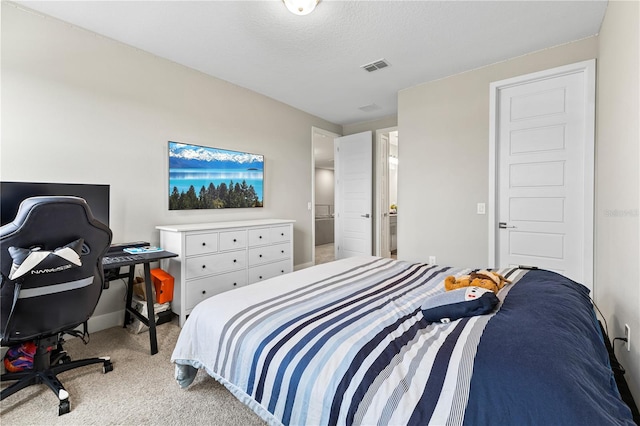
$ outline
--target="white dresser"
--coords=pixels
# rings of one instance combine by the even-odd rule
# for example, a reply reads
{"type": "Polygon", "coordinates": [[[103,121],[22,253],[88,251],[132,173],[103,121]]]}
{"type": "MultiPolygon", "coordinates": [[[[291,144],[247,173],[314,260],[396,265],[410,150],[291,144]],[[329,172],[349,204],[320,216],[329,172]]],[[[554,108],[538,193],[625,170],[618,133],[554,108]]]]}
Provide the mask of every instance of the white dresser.
{"type": "Polygon", "coordinates": [[[174,277],[174,291],[172,305],[172,311],[178,315],[181,326],[197,303],[216,294],[293,271],[293,220],[267,219],[258,220],[155,226],[160,232],[160,245],[163,249],[178,254],[178,257],[161,261],[161,267],[174,277]]]}

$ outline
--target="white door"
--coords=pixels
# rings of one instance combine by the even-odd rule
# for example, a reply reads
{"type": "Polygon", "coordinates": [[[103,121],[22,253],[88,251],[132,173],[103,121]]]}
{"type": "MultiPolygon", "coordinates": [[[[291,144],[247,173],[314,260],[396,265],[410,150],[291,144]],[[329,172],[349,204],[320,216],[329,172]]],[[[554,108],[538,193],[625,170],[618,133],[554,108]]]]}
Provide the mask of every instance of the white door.
{"type": "Polygon", "coordinates": [[[369,131],[337,138],[334,141],[335,181],[335,243],[336,259],[362,255],[371,255],[372,249],[372,132],[369,131]]]}
{"type": "Polygon", "coordinates": [[[384,133],[378,135],[378,142],[376,145],[378,154],[376,179],[377,181],[377,206],[376,213],[378,226],[376,226],[376,234],[377,238],[376,247],[376,255],[387,258],[391,257],[390,243],[389,194],[389,135],[384,133]]]}
{"type": "Polygon", "coordinates": [[[564,71],[516,84],[505,85],[497,90],[496,103],[497,197],[496,237],[498,258],[496,266],[528,265],[555,271],[590,287],[592,275],[593,201],[593,124],[594,104],[587,86],[595,81],[583,70],[576,72],[564,71]]]}

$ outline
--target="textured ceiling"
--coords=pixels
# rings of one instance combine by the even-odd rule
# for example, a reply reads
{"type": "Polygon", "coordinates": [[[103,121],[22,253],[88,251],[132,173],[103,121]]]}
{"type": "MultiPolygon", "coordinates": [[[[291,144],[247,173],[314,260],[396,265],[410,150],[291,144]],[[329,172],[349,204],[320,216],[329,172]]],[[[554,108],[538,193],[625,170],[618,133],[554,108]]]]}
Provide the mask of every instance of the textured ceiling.
{"type": "Polygon", "coordinates": [[[16,3],[257,92],[337,124],[348,124],[381,118],[397,113],[397,92],[408,87],[498,62],[510,58],[597,34],[606,10],[607,1],[342,1],[322,0],[314,12],[305,16],[292,15],[279,0],[252,1],[20,1],[16,3]],[[371,73],[364,71],[360,66],[384,58],[391,66],[371,73]]]}

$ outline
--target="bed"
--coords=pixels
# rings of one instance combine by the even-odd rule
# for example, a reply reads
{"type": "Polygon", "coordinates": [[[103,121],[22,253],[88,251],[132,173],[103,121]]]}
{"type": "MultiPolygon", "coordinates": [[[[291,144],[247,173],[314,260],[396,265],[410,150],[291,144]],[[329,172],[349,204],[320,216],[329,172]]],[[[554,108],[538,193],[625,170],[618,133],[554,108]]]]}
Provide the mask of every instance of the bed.
{"type": "Polygon", "coordinates": [[[490,313],[466,317],[443,323],[426,321],[423,314],[424,301],[445,293],[443,282],[446,276],[468,274],[472,270],[370,257],[356,257],[312,267],[215,296],[197,305],[184,325],[172,355],[178,383],[185,388],[192,382],[198,369],[204,369],[269,424],[308,425],[382,424],[399,425],[524,425],[583,425],[634,424],[628,407],[621,401],[609,363],[608,356],[586,287],[553,272],[513,268],[496,271],[512,281],[497,293],[499,303],[490,313]]]}

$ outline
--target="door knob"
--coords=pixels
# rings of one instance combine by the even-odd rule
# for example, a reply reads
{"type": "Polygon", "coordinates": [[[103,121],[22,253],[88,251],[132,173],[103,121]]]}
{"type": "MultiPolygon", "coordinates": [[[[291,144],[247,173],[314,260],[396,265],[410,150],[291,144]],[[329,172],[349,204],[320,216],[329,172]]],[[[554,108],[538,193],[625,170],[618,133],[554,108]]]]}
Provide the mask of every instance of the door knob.
{"type": "Polygon", "coordinates": [[[499,222],[499,228],[501,229],[514,228],[518,228],[515,226],[508,226],[506,222],[499,222]]]}

